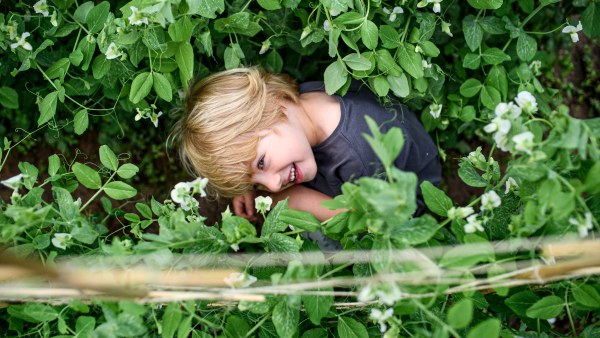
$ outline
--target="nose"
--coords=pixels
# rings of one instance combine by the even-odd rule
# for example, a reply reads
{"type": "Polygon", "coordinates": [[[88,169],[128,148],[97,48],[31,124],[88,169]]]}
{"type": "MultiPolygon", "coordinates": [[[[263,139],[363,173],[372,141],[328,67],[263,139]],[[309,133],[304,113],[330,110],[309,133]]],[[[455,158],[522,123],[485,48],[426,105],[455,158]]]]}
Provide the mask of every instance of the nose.
{"type": "Polygon", "coordinates": [[[269,175],[265,175],[263,184],[269,191],[273,192],[277,192],[281,189],[283,182],[282,177],[280,173],[274,173],[269,175]]]}

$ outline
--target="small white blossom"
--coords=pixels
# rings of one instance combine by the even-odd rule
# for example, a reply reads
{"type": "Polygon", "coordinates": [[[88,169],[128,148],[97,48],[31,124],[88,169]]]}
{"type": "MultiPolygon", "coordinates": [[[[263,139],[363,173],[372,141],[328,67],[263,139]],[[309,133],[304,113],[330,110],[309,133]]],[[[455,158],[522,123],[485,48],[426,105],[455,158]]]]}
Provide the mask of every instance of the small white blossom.
{"type": "Polygon", "coordinates": [[[548,321],[550,324],[554,324],[556,321],[556,317],[548,319],[548,321]]]}
{"type": "Polygon", "coordinates": [[[122,55],[121,51],[119,50],[114,42],[112,42],[109,46],[105,54],[106,55],[106,59],[114,59],[122,55]]]}
{"type": "Polygon", "coordinates": [[[148,25],[148,18],[143,16],[143,14],[134,6],[129,6],[132,11],[132,15],[128,17],[130,25],[139,25],[143,23],[147,25],[148,25]]]}
{"type": "MultiPolygon", "coordinates": [[[[135,115],[135,121],[139,121],[142,117],[141,113],[137,112],[139,113],[135,115]]],[[[139,108],[135,108],[138,109],[139,112],[139,108]]]]}
{"type": "Polygon", "coordinates": [[[305,27],[300,38],[300,40],[302,40],[308,36],[311,32],[311,30],[309,26],[305,27]]]}
{"type": "Polygon", "coordinates": [[[577,26],[577,27],[570,25],[567,26],[563,28],[562,32],[570,34],[571,38],[574,43],[579,41],[579,38],[577,33],[583,29],[581,22],[581,20],[577,26]]]}
{"type": "Polygon", "coordinates": [[[157,129],[158,125],[158,118],[163,115],[162,111],[161,111],[157,114],[152,114],[151,118],[150,118],[153,123],[157,129]]]}
{"type": "Polygon", "coordinates": [[[501,102],[496,106],[495,111],[496,116],[499,117],[507,116],[511,119],[515,119],[521,115],[522,109],[516,105],[512,102],[507,103],[503,102],[501,102]]]}
{"type": "Polygon", "coordinates": [[[171,198],[172,201],[180,204],[184,202],[186,197],[190,195],[189,194],[191,188],[188,182],[181,182],[176,184],[170,194],[171,198]]]}
{"type": "Polygon", "coordinates": [[[508,135],[500,132],[496,132],[493,137],[499,149],[503,151],[508,151],[510,150],[509,143],[508,135]]]}
{"type": "Polygon", "coordinates": [[[246,272],[242,273],[234,272],[235,273],[231,273],[229,278],[225,277],[224,282],[228,285],[233,288],[244,288],[249,286],[258,280],[257,279],[257,278],[251,275],[244,273],[246,272]]]}
{"type": "Polygon", "coordinates": [[[589,230],[593,228],[593,218],[592,220],[593,215],[589,212],[586,212],[585,217],[585,221],[582,222],[578,219],[574,218],[570,218],[569,221],[571,224],[578,227],[578,231],[581,238],[584,238],[588,236],[588,234],[589,230]]]}
{"type": "Polygon", "coordinates": [[[2,184],[5,186],[10,188],[16,191],[20,188],[22,179],[24,175],[23,174],[19,174],[17,175],[12,177],[8,179],[1,181],[0,182],[2,184]]]}
{"type": "Polygon", "coordinates": [[[533,70],[534,74],[537,76],[541,75],[540,69],[542,65],[542,62],[538,60],[534,60],[529,66],[529,68],[533,70]]]}
{"type": "Polygon", "coordinates": [[[191,210],[192,207],[197,207],[199,206],[199,202],[194,198],[190,196],[186,196],[184,199],[184,201],[180,203],[181,209],[187,211],[191,210]]]}
{"type": "Polygon", "coordinates": [[[371,311],[370,315],[370,319],[376,320],[380,326],[380,329],[382,333],[386,331],[387,330],[387,326],[386,321],[393,316],[394,312],[393,308],[390,308],[383,312],[379,309],[375,308],[372,308],[371,311]]]}
{"type": "Polygon", "coordinates": [[[432,104],[430,106],[430,112],[432,116],[436,119],[439,118],[440,115],[442,110],[442,105],[432,104]]]}
{"type": "Polygon", "coordinates": [[[451,207],[447,212],[447,214],[448,218],[453,219],[462,219],[474,213],[476,211],[471,207],[461,207],[455,208],[457,207],[451,207]]]}
{"type": "Polygon", "coordinates": [[[189,182],[188,181],[188,186],[193,189],[192,194],[196,193],[200,193],[202,198],[208,196],[204,190],[209,180],[208,178],[203,178],[199,177],[194,180],[195,181],[189,182]]]}
{"type": "Polygon", "coordinates": [[[422,60],[422,65],[423,69],[431,68],[432,65],[425,60],[422,60]]]}
{"type": "Polygon", "coordinates": [[[11,49],[13,49],[13,50],[20,46],[24,48],[26,50],[32,50],[32,47],[30,43],[26,42],[26,40],[25,39],[30,36],[30,33],[29,32],[26,32],[22,33],[21,37],[17,42],[10,45],[11,49]]]}
{"type": "Polygon", "coordinates": [[[405,13],[401,7],[395,7],[390,13],[390,10],[389,9],[384,7],[383,10],[386,14],[390,15],[389,17],[389,21],[395,21],[397,14],[405,13]]]}
{"type": "Polygon", "coordinates": [[[270,210],[271,205],[273,201],[271,197],[267,196],[268,197],[258,196],[255,200],[255,208],[261,212],[263,213],[270,210]]]}
{"type": "Polygon", "coordinates": [[[501,200],[499,196],[495,191],[492,190],[483,194],[481,197],[481,210],[491,210],[500,206],[501,204],[501,200]]]}
{"type": "Polygon", "coordinates": [[[40,13],[45,17],[47,17],[49,14],[49,9],[46,0],[40,0],[33,5],[33,10],[34,8],[35,13],[40,13]]]}
{"type": "Polygon", "coordinates": [[[467,233],[474,233],[478,231],[483,231],[485,230],[481,224],[477,220],[477,215],[472,215],[468,217],[467,218],[467,224],[464,225],[464,231],[467,233]]]}
{"type": "Polygon", "coordinates": [[[402,299],[402,293],[396,284],[390,283],[379,284],[378,289],[375,293],[385,304],[389,306],[393,306],[396,302],[402,299]]]}
{"type": "Polygon", "coordinates": [[[537,103],[536,99],[530,92],[526,91],[520,91],[514,101],[519,105],[521,109],[528,113],[530,113],[537,112],[537,103]]]}
{"type": "Polygon", "coordinates": [[[18,33],[18,26],[16,22],[14,21],[10,21],[6,28],[8,31],[10,40],[14,40],[17,39],[18,33]]]}
{"type": "Polygon", "coordinates": [[[485,126],[484,127],[484,131],[488,133],[497,132],[504,134],[508,134],[511,128],[511,122],[508,120],[504,119],[500,116],[493,118],[491,122],[491,123],[485,126]]]}
{"type": "Polygon", "coordinates": [[[329,9],[329,11],[330,15],[334,17],[339,15],[342,12],[337,10],[331,9],[329,9]]]}
{"type": "Polygon", "coordinates": [[[270,40],[265,40],[267,41],[264,41],[259,52],[260,55],[264,54],[270,48],[271,44],[270,40]]]}
{"type": "Polygon", "coordinates": [[[331,26],[329,20],[327,19],[324,21],[323,28],[325,31],[329,31],[331,30],[331,26]]]}
{"type": "Polygon", "coordinates": [[[231,243],[230,248],[233,249],[236,253],[239,249],[239,245],[236,243],[232,244],[231,243]]]}
{"type": "Polygon", "coordinates": [[[440,13],[441,11],[441,2],[444,0],[427,0],[427,4],[432,3],[434,4],[433,8],[433,12],[436,13],[440,13]]]}
{"type": "Polygon", "coordinates": [[[451,37],[453,37],[453,35],[450,29],[451,24],[444,21],[443,20],[441,24],[442,28],[442,31],[451,37]]]}
{"type": "Polygon", "coordinates": [[[532,149],[534,145],[533,141],[534,137],[535,137],[533,133],[529,131],[527,131],[514,136],[513,136],[512,140],[515,144],[515,150],[524,152],[530,155],[533,155],[532,150],[532,149]]]}
{"type": "Polygon", "coordinates": [[[68,243],[68,240],[72,238],[72,235],[67,233],[55,233],[54,238],[52,238],[52,243],[54,246],[63,250],[67,250],[66,249],[68,243]]]}
{"type": "Polygon", "coordinates": [[[509,192],[519,188],[519,186],[515,180],[511,177],[510,176],[506,182],[506,187],[505,194],[508,194],[509,192]]]}
{"type": "Polygon", "coordinates": [[[415,47],[415,52],[418,53],[423,53],[423,51],[421,47],[419,47],[421,46],[417,44],[415,47]]]}
{"type": "Polygon", "coordinates": [[[55,10],[52,15],[50,21],[52,25],[56,27],[57,25],[58,27],[57,15],[57,11],[55,10]]]}
{"type": "Polygon", "coordinates": [[[82,201],[81,197],[78,197],[78,199],[72,203],[78,207],[81,207],[82,203],[82,201]]]}

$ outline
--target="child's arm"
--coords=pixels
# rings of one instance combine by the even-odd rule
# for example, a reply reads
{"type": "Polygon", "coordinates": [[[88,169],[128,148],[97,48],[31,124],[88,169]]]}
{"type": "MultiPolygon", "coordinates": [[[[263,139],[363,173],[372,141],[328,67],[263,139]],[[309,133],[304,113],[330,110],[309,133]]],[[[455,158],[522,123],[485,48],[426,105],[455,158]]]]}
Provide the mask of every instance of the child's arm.
{"type": "Polygon", "coordinates": [[[313,189],[311,189],[301,185],[296,185],[277,193],[270,195],[274,201],[273,205],[289,196],[288,205],[290,209],[305,211],[312,213],[320,222],[330,219],[346,209],[330,210],[327,208],[320,206],[320,203],[327,200],[332,200],[332,198],[324,194],[313,189]]]}

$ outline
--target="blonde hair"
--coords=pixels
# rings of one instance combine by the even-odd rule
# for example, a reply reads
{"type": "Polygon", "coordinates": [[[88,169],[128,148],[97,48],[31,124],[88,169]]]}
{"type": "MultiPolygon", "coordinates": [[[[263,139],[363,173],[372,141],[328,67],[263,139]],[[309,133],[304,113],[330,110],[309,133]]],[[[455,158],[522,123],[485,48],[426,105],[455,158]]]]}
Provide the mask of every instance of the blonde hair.
{"type": "Polygon", "coordinates": [[[287,74],[269,74],[260,66],[227,70],[213,74],[189,86],[185,94],[181,116],[174,126],[170,136],[178,145],[178,151],[185,168],[191,175],[209,178],[207,191],[214,199],[237,197],[252,189],[250,165],[256,157],[260,130],[273,129],[274,124],[287,119],[282,110],[284,102],[299,103],[299,85],[287,74]]]}

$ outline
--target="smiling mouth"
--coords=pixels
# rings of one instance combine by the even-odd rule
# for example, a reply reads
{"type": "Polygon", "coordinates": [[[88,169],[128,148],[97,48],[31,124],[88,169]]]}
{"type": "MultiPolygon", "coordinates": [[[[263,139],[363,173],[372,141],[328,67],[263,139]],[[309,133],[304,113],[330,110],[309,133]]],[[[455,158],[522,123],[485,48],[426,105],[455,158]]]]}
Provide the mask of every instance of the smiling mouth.
{"type": "Polygon", "coordinates": [[[290,173],[288,177],[288,181],[286,185],[290,183],[294,183],[294,182],[298,177],[298,173],[296,167],[294,163],[292,163],[292,167],[290,173]]]}

